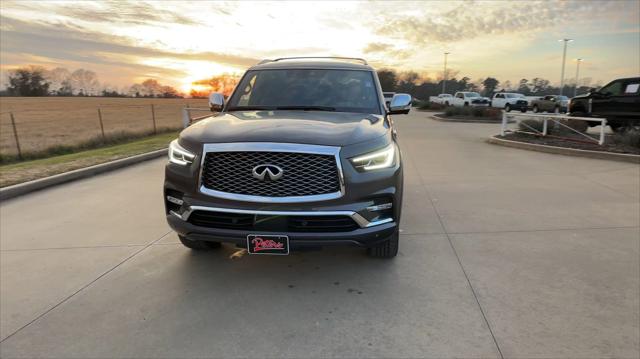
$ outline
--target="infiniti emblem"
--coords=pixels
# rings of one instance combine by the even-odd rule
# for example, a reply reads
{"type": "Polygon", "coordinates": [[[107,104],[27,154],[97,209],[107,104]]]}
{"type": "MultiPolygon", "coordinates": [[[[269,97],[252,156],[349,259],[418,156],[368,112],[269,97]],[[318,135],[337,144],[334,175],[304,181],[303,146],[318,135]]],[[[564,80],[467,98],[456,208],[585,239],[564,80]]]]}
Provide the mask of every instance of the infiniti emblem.
{"type": "Polygon", "coordinates": [[[283,170],[279,167],[275,165],[267,164],[262,164],[264,165],[259,165],[253,168],[252,173],[253,177],[259,180],[264,181],[268,177],[272,181],[278,180],[283,174],[283,170]]]}

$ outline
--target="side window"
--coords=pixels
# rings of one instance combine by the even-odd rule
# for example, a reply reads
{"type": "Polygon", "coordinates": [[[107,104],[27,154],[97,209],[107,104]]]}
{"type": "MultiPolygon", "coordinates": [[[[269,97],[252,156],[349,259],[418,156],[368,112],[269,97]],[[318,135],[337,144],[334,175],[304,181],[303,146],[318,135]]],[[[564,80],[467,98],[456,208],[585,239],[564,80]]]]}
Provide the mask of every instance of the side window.
{"type": "Polygon", "coordinates": [[[608,95],[614,96],[621,95],[623,90],[623,83],[620,81],[616,81],[614,82],[609,84],[601,89],[599,92],[603,94],[608,95]]]}
{"type": "Polygon", "coordinates": [[[464,95],[460,93],[455,96],[458,98],[462,98],[460,99],[464,98],[464,95]]]}
{"type": "Polygon", "coordinates": [[[242,94],[238,102],[239,107],[240,106],[245,106],[249,105],[250,97],[251,99],[251,94],[255,85],[257,74],[254,74],[253,76],[247,85],[243,90],[242,94]]]}
{"type": "Polygon", "coordinates": [[[628,83],[625,87],[624,95],[625,94],[627,95],[632,94],[637,94],[640,87],[640,83],[628,83]]]}
{"type": "Polygon", "coordinates": [[[504,95],[502,94],[496,94],[496,98],[504,98],[504,95]]]}

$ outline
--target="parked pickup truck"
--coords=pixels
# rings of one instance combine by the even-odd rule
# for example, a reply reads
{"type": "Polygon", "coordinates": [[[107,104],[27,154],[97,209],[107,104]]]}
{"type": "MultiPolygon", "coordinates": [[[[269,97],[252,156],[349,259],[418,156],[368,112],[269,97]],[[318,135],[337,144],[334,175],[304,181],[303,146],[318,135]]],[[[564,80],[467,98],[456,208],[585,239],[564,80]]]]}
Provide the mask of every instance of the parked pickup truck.
{"type": "Polygon", "coordinates": [[[494,95],[489,106],[503,109],[507,112],[510,112],[512,109],[519,110],[526,113],[527,109],[528,102],[523,94],[513,93],[499,92],[494,95]]]}
{"type": "Polygon", "coordinates": [[[431,96],[429,97],[429,101],[433,103],[440,104],[448,106],[452,103],[453,96],[450,94],[440,94],[437,96],[431,96]]]}
{"type": "Polygon", "coordinates": [[[456,107],[473,106],[489,106],[490,101],[487,97],[482,97],[479,93],[475,92],[456,92],[452,101],[450,104],[456,107]]]}
{"type": "MultiPolygon", "coordinates": [[[[602,117],[606,118],[609,125],[614,131],[619,131],[633,128],[640,129],[640,77],[626,78],[614,80],[597,91],[592,91],[588,94],[580,95],[572,98],[569,104],[569,111],[572,116],[587,116],[602,117]]],[[[589,122],[589,126],[597,126],[598,122],[589,122]]]]}
{"type": "Polygon", "coordinates": [[[545,111],[548,112],[567,112],[569,98],[565,96],[553,95],[548,95],[537,100],[533,100],[531,103],[532,110],[536,113],[545,111]]]}

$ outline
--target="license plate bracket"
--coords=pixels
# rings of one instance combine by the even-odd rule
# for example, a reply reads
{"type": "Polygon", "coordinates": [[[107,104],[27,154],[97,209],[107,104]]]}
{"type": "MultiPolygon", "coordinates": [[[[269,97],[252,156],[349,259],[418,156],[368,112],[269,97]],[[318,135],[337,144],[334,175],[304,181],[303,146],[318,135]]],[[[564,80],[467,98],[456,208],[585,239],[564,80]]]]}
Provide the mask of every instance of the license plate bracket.
{"type": "Polygon", "coordinates": [[[249,254],[264,255],[289,255],[289,237],[284,235],[266,235],[252,234],[247,236],[247,250],[249,254]]]}

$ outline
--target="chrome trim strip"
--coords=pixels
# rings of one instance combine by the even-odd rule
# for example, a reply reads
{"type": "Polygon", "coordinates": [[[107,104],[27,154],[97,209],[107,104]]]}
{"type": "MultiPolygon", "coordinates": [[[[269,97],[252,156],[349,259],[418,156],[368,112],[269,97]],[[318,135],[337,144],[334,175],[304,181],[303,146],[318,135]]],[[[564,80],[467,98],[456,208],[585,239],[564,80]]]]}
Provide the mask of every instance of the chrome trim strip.
{"type": "Polygon", "coordinates": [[[383,203],[385,204],[376,205],[367,207],[366,209],[369,211],[379,211],[388,209],[392,208],[392,203],[383,203]]]}
{"type": "Polygon", "coordinates": [[[345,192],[345,183],[341,160],[340,159],[340,147],[290,143],[258,142],[239,142],[237,143],[226,143],[204,144],[200,164],[198,183],[199,191],[203,194],[219,198],[239,201],[269,203],[296,203],[322,201],[337,199],[343,196],[345,192]],[[339,177],[340,191],[332,193],[306,196],[272,197],[247,195],[224,192],[208,189],[201,183],[202,179],[202,173],[206,154],[210,152],[243,152],[245,151],[278,152],[305,153],[310,154],[333,155],[335,158],[339,177]]]}
{"type": "Polygon", "coordinates": [[[387,218],[379,221],[371,222],[356,212],[354,211],[343,210],[333,211],[280,211],[258,210],[249,210],[228,208],[224,208],[201,206],[191,206],[180,215],[176,212],[170,211],[170,213],[180,218],[186,222],[193,211],[198,210],[214,212],[237,213],[260,215],[276,215],[309,216],[322,216],[341,215],[350,217],[362,228],[367,228],[387,223],[392,222],[393,218],[387,218]]]}
{"type": "Polygon", "coordinates": [[[371,222],[370,222],[365,226],[367,227],[371,227],[375,226],[392,222],[394,220],[391,218],[387,218],[382,220],[371,222]]]}

